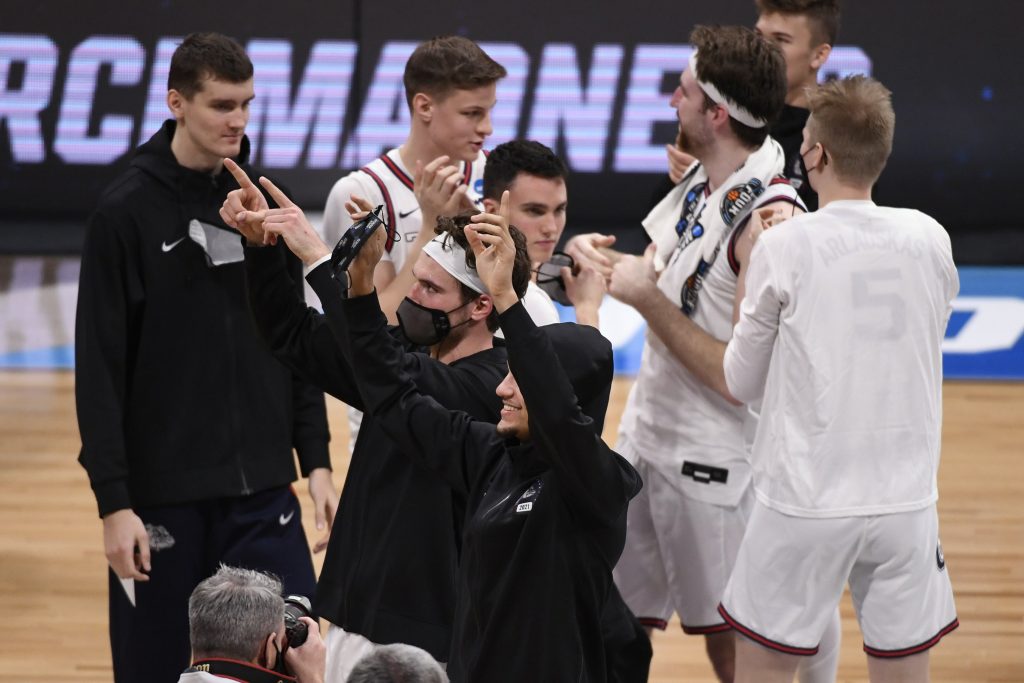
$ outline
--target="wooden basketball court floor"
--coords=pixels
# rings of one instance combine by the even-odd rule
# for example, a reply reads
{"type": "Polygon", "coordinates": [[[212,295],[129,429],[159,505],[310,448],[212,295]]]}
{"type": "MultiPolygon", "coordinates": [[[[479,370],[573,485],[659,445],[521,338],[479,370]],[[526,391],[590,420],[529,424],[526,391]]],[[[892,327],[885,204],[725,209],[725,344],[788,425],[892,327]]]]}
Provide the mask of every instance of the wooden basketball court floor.
{"type": "MultiPolygon", "coordinates": [[[[61,683],[111,681],[106,610],[106,563],[103,555],[101,526],[85,473],[76,462],[79,443],[73,400],[73,375],[68,372],[0,372],[0,641],[0,681],[61,683]]],[[[943,548],[955,590],[961,626],[932,651],[932,680],[946,682],[1024,682],[1024,384],[945,383],[945,420],[939,506],[943,548]]],[[[676,621],[655,637],[652,682],[713,683],[700,638],[683,637],[676,621]]],[[[867,680],[860,638],[849,598],[842,602],[843,640],[838,681],[855,683],[867,680]]],[[[340,488],[347,466],[346,425],[343,405],[329,398],[336,480],[340,488]]],[[[628,380],[617,380],[605,436],[613,436],[628,388],[628,380]]],[[[314,532],[304,483],[296,487],[304,502],[306,528],[314,532]]]]}

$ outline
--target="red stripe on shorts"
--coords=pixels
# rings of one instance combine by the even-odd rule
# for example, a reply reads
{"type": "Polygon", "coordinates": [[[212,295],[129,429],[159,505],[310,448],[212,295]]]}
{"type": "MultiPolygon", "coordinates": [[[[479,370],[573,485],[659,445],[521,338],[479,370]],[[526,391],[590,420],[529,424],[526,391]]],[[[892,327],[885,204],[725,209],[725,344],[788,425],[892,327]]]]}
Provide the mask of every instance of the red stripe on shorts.
{"type": "Polygon", "coordinates": [[[897,658],[904,657],[919,653],[931,648],[938,643],[941,638],[956,629],[959,625],[958,619],[954,618],[952,622],[940,630],[935,636],[917,645],[906,648],[894,650],[881,650],[870,647],[865,642],[863,649],[868,655],[879,658],[897,658]]]}
{"type": "Polygon", "coordinates": [[[690,635],[703,635],[723,632],[732,630],[732,626],[727,623],[722,623],[718,624],[705,626],[689,626],[685,624],[681,624],[684,633],[690,635]]]}
{"type": "Polygon", "coordinates": [[[766,647],[774,650],[788,654],[804,656],[812,656],[818,652],[818,647],[808,648],[802,648],[788,645],[771,640],[753,631],[735,620],[725,609],[720,603],[717,609],[722,617],[735,629],[745,636],[766,647]]]}
{"type": "Polygon", "coordinates": [[[668,622],[664,619],[647,617],[639,617],[638,620],[641,625],[645,627],[652,627],[663,631],[666,630],[668,622]]]}

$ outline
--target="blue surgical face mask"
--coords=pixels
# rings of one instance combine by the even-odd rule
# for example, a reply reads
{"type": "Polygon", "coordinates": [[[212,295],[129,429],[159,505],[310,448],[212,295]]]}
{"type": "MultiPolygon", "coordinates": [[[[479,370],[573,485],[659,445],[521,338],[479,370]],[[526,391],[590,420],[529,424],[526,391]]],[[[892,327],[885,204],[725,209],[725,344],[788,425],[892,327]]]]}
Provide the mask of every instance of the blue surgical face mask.
{"type": "Polygon", "coordinates": [[[448,314],[473,302],[472,299],[448,311],[429,308],[419,304],[406,297],[399,306],[396,312],[400,328],[405,337],[412,343],[419,346],[434,346],[447,337],[453,328],[468,323],[469,319],[452,326],[448,314]]]}

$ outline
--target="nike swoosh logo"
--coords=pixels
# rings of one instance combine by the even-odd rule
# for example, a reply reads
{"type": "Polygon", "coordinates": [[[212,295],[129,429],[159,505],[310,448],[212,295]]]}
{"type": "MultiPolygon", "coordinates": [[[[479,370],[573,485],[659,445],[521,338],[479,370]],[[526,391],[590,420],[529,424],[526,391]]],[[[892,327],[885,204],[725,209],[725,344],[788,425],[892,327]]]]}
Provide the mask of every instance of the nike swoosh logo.
{"type": "Polygon", "coordinates": [[[162,251],[165,253],[169,252],[185,239],[185,237],[183,237],[178,240],[170,244],[163,242],[162,247],[162,251]]]}
{"type": "Polygon", "coordinates": [[[288,524],[292,518],[294,514],[294,510],[285,515],[286,514],[281,514],[278,521],[281,526],[284,526],[288,524]]]}
{"type": "Polygon", "coordinates": [[[400,212],[399,215],[399,219],[403,219],[414,213],[419,210],[420,207],[417,206],[417,207],[407,212],[400,212]]]}

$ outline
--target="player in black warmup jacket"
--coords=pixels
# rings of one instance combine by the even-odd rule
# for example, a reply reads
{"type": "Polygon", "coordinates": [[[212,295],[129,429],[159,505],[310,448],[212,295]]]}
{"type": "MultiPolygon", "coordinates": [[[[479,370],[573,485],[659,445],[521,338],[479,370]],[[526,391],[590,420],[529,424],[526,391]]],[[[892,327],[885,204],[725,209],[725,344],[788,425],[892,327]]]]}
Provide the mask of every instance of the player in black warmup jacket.
{"type": "MultiPolygon", "coordinates": [[[[476,256],[476,270],[490,291],[506,337],[510,373],[496,390],[504,405],[497,428],[459,411],[450,411],[421,393],[403,366],[401,349],[389,335],[373,288],[371,272],[381,253],[383,234],[376,235],[349,270],[352,287],[344,306],[354,369],[366,407],[405,454],[442,475],[450,486],[468,497],[449,674],[453,681],[606,681],[600,614],[612,586],[611,571],[623,547],[627,503],[640,490],[641,480],[633,468],[601,440],[594,430],[594,419],[605,415],[612,377],[612,346],[594,328],[567,323],[536,328],[510,284],[515,251],[505,217],[480,213],[466,232],[476,256]]],[[[501,204],[507,216],[507,192],[501,204]]]]}

